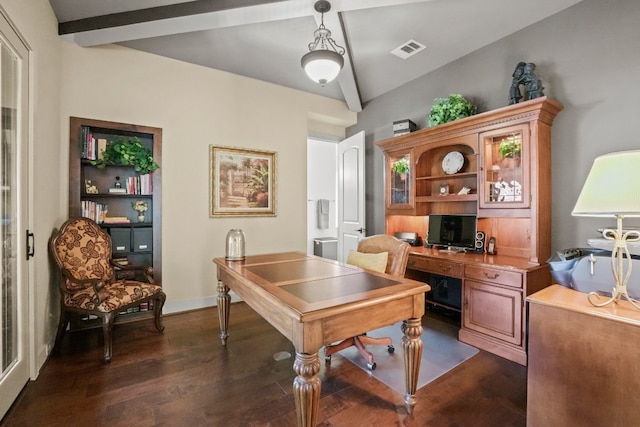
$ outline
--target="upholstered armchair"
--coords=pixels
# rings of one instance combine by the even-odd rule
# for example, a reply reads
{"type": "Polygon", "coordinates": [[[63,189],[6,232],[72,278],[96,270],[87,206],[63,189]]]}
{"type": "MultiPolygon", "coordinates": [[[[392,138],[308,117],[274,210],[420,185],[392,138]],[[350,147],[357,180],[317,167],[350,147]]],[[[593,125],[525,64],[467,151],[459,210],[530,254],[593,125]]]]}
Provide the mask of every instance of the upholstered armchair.
{"type": "MultiPolygon", "coordinates": [[[[356,265],[366,269],[385,273],[399,277],[404,277],[408,260],[410,245],[390,235],[376,235],[362,239],[359,243],[356,253],[350,253],[347,259],[347,263],[356,265]]],[[[325,360],[331,360],[331,355],[350,346],[355,346],[359,352],[367,361],[368,368],[374,371],[376,365],[373,354],[366,349],[365,345],[386,345],[390,354],[395,350],[390,337],[378,338],[370,337],[364,334],[349,338],[339,343],[325,346],[325,360]]]]}
{"type": "Polygon", "coordinates": [[[57,233],[50,240],[50,253],[58,268],[58,279],[61,296],[60,319],[54,349],[59,349],[72,315],[94,315],[101,319],[104,338],[104,361],[108,363],[112,357],[112,333],[115,320],[119,313],[145,302],[152,303],[155,317],[155,325],[158,331],[163,332],[161,315],[166,296],[161,287],[153,283],[151,267],[138,267],[113,263],[112,257],[112,244],[110,236],[93,220],[86,218],[72,218],[65,222],[57,233]],[[116,278],[116,270],[140,271],[149,283],[141,281],[116,278]]]}

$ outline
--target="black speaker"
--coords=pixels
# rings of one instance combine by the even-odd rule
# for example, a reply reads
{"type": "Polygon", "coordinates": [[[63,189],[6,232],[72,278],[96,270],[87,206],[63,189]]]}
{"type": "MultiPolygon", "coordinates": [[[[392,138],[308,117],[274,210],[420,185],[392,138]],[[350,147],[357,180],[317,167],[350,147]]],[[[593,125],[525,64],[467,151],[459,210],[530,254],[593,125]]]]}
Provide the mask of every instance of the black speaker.
{"type": "Polygon", "coordinates": [[[475,238],[474,251],[474,252],[479,253],[484,253],[485,251],[486,233],[482,231],[477,231],[475,238]]]}

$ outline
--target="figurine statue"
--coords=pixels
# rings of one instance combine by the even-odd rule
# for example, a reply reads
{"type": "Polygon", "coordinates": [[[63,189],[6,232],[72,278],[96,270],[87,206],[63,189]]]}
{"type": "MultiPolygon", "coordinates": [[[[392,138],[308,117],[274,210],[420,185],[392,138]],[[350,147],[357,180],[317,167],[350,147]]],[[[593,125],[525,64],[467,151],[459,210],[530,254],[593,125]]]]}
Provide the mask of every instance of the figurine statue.
{"type": "Polygon", "coordinates": [[[99,192],[97,188],[92,182],[92,181],[88,179],[86,180],[85,181],[85,192],[88,194],[98,194],[99,192]]]}
{"type": "Polygon", "coordinates": [[[526,86],[528,95],[528,99],[532,99],[544,96],[543,87],[540,80],[538,80],[534,72],[536,65],[533,63],[527,63],[524,67],[524,73],[522,78],[523,82],[526,86]]]}
{"type": "Polygon", "coordinates": [[[516,67],[512,75],[513,79],[510,89],[509,101],[509,105],[518,103],[523,96],[520,90],[520,84],[525,85],[527,93],[527,99],[532,99],[544,96],[542,83],[536,76],[534,72],[536,65],[533,63],[529,63],[519,62],[516,67]]]}
{"type": "Polygon", "coordinates": [[[522,96],[520,89],[520,84],[522,83],[522,79],[524,72],[525,62],[519,62],[516,67],[512,75],[513,78],[512,83],[510,90],[510,100],[509,105],[518,103],[522,96]]]}

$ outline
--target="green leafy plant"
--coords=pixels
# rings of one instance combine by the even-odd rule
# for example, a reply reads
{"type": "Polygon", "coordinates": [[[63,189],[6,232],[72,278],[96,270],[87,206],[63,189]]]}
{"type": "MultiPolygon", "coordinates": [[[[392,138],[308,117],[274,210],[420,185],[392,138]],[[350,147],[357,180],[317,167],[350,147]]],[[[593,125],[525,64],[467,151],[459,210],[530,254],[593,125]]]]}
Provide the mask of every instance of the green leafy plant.
{"type": "Polygon", "coordinates": [[[452,94],[447,98],[437,98],[430,111],[428,124],[431,126],[442,124],[458,119],[471,116],[477,113],[477,108],[460,94],[452,94]]]}
{"type": "Polygon", "coordinates": [[[509,138],[501,141],[499,147],[499,153],[502,158],[516,158],[520,157],[521,153],[521,149],[522,147],[520,138],[509,138]]]}
{"type": "Polygon", "coordinates": [[[392,164],[392,169],[395,173],[399,175],[402,174],[407,174],[409,171],[409,163],[407,157],[403,157],[392,164]]]}
{"type": "Polygon", "coordinates": [[[150,150],[143,145],[138,137],[130,138],[119,136],[113,140],[108,142],[102,159],[94,160],[91,163],[101,169],[110,164],[128,166],[132,166],[137,173],[144,174],[157,170],[159,167],[152,157],[150,150]]]}

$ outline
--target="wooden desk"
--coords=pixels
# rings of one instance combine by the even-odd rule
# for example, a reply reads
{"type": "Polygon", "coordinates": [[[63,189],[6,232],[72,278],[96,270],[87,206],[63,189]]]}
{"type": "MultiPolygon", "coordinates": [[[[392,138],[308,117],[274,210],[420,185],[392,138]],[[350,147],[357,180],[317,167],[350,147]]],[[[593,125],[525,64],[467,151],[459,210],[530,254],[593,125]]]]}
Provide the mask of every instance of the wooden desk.
{"type": "Polygon", "coordinates": [[[404,402],[410,413],[414,405],[423,344],[420,338],[422,331],[421,321],[425,308],[425,293],[431,289],[428,284],[383,274],[368,272],[356,267],[297,252],[249,256],[245,261],[227,261],[223,258],[214,259],[218,273],[218,309],[222,344],[226,346],[230,308],[230,289],[293,343],[296,353],[293,368],[297,375],[293,384],[298,426],[315,426],[320,396],[321,380],[316,376],[320,369],[318,350],[325,345],[401,321],[405,321],[403,342],[406,388],[404,402]]]}
{"type": "Polygon", "coordinates": [[[586,294],[558,285],[553,285],[528,297],[530,308],[529,347],[529,359],[527,387],[527,425],[531,427],[546,426],[603,426],[620,427],[640,425],[640,368],[638,362],[638,343],[640,339],[640,312],[624,300],[604,307],[594,307],[588,302],[586,294]]]}
{"type": "MultiPolygon", "coordinates": [[[[433,283],[433,275],[449,277],[459,279],[462,284],[461,301],[462,323],[458,338],[463,342],[526,366],[527,365],[526,330],[527,309],[524,302],[526,297],[550,285],[551,277],[548,264],[539,264],[531,263],[524,259],[509,256],[467,253],[450,253],[422,247],[412,247],[405,276],[412,279],[433,283]]],[[[438,287],[434,285],[434,292],[439,292],[438,287]]]]}

